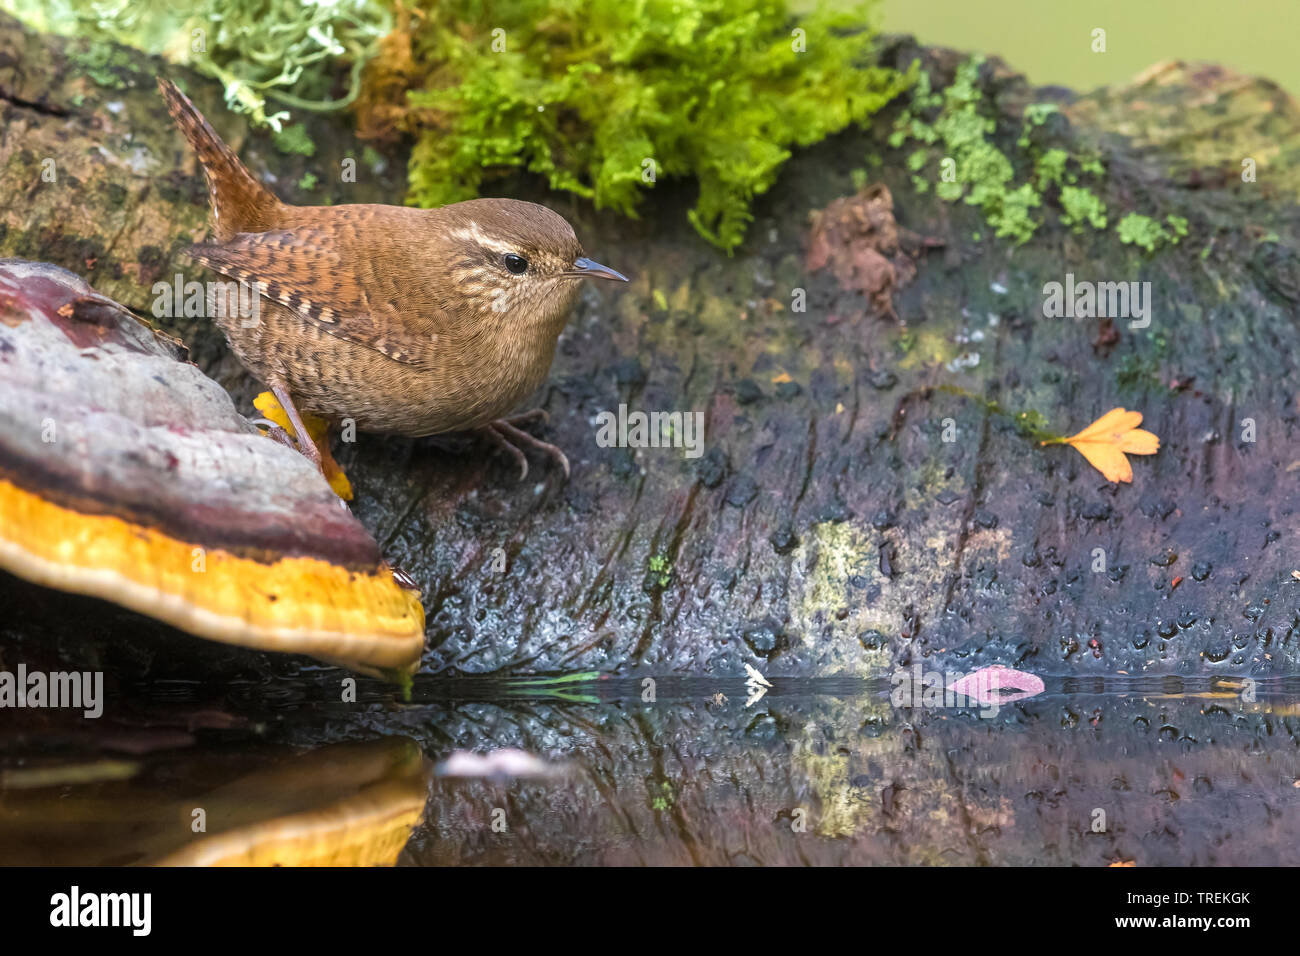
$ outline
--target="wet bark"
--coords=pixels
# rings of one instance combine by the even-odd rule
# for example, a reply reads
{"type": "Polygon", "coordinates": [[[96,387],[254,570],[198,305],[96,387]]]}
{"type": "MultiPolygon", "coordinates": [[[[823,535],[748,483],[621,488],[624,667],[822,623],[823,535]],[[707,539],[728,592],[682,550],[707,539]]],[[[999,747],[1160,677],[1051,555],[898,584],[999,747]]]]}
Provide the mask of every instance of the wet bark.
{"type": "MultiPolygon", "coordinates": [[[[1152,256],[1106,232],[1077,234],[1049,220],[1025,246],[995,241],[976,210],[915,193],[900,152],[884,149],[890,112],[872,129],[839,136],[797,155],[756,210],[748,241],[731,259],[705,244],[686,222],[690,183],[659,183],[644,220],[629,222],[520,180],[497,191],[545,201],[571,220],[589,254],[633,277],[627,288],[587,290],[562,340],[541,403],[551,415],[543,436],[565,448],[575,467],[567,484],[537,461],[529,483],[516,483],[513,464],[477,442],[416,442],[365,435],[335,450],[357,489],[354,509],[389,559],[420,583],[428,618],[427,673],[563,671],[738,676],[747,662],[774,676],[875,675],[922,657],[961,670],[998,662],[1046,674],[1291,674],[1300,662],[1300,587],[1291,576],[1300,521],[1296,312],[1300,297],[1297,110],[1275,86],[1213,70],[1169,66],[1124,88],[1062,99],[1072,141],[1100,150],[1109,168],[1103,192],[1116,219],[1129,209],[1188,217],[1191,235],[1152,256]],[[852,175],[872,154],[885,160],[870,173],[891,191],[897,224],[923,241],[903,248],[917,274],[892,290],[893,319],[869,289],[843,287],[832,269],[810,270],[806,256],[811,214],[854,192],[852,175]],[[942,386],[1043,415],[1058,433],[1072,434],[1115,405],[1138,409],[1163,442],[1158,456],[1135,460],[1132,485],[1110,486],[1070,448],[1040,448],[985,405],[942,386]],[[1155,301],[1151,327],[1043,318],[1043,286],[1071,274],[1096,281],[1150,281],[1155,301]],[[707,430],[699,459],[678,448],[602,448],[595,419],[619,410],[702,412],[707,430]],[[1241,159],[1258,160],[1258,182],[1241,181],[1241,159]]],[[[82,44],[33,34],[0,16],[0,254],[56,262],[141,314],[150,315],[152,283],[194,270],[177,251],[204,234],[206,193],[192,157],[166,119],[152,81],[157,62],[125,52],[92,71],[82,44]]],[[[216,85],[189,74],[186,89],[243,158],[289,202],[401,202],[403,157],[391,155],[382,174],[358,161],[358,183],[340,181],[340,161],[363,151],[340,118],[312,120],[316,156],[286,156],[223,109],[216,85]]],[[[164,322],[248,412],[257,387],[232,359],[214,327],[192,321],[164,322]]],[[[62,648],[85,628],[28,614],[83,612],[6,578],[0,599],[29,612],[0,624],[11,641],[53,632],[62,648]]],[[[1026,105],[1046,96],[996,65],[983,79],[1009,130],[1026,105]]],[[[101,642],[164,643],[173,636],[132,620],[101,642]]],[[[937,78],[952,73],[956,54],[925,52],[937,78]]],[[[905,60],[922,51],[899,41],[891,54],[905,60]]],[[[142,651],[132,659],[147,672],[159,655],[142,651]]]]}

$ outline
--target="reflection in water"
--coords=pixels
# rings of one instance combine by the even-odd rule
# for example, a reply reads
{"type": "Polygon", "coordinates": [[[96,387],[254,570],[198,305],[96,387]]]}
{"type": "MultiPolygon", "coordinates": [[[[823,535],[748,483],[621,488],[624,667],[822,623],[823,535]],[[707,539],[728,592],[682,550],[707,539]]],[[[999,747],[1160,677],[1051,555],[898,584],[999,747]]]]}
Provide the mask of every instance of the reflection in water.
{"type": "Polygon", "coordinates": [[[746,710],[743,688],[693,682],[659,682],[656,703],[644,703],[635,687],[597,707],[541,704],[527,709],[473,703],[427,714],[461,747],[477,736],[480,747],[514,746],[569,763],[570,775],[561,781],[510,785],[436,780],[425,824],[417,829],[403,859],[429,864],[677,863],[682,864],[1049,864],[1294,863],[1300,860],[1300,801],[1296,693],[1258,688],[1255,702],[1198,696],[1223,691],[1173,682],[1131,682],[1094,693],[1079,683],[1049,685],[1044,694],[1000,708],[995,718],[980,718],[978,708],[894,708],[887,687],[775,680],[771,693],[746,710]],[[503,809],[509,832],[491,831],[492,808],[503,809]]]}
{"type": "MultiPolygon", "coordinates": [[[[21,777],[0,791],[0,851],[5,862],[300,862],[446,864],[1081,864],[1294,864],[1300,862],[1300,686],[1260,682],[1249,701],[1238,683],[1047,681],[1044,692],[986,712],[978,706],[899,708],[890,703],[890,683],[773,680],[773,689],[748,708],[743,681],[659,680],[650,695],[641,681],[600,681],[522,696],[506,687],[473,680],[418,684],[410,704],[395,704],[377,683],[359,706],[309,700],[310,693],[268,709],[253,688],[237,708],[266,729],[255,746],[226,731],[187,750],[150,754],[126,781],[101,766],[89,779],[21,777]],[[515,747],[555,769],[543,777],[458,778],[429,772],[457,750],[484,754],[515,747]],[[208,834],[189,833],[190,813],[198,805],[208,810],[208,834]]],[[[98,766],[85,756],[66,765],[98,766]]]]}
{"type": "Polygon", "coordinates": [[[207,754],[191,751],[140,763],[130,775],[101,775],[102,764],[70,765],[61,776],[49,770],[17,777],[19,788],[5,789],[0,807],[0,859],[4,864],[321,865],[392,865],[425,806],[429,764],[414,741],[383,737],[369,743],[332,745],[301,755],[282,749],[259,749],[243,754],[207,754]]]}

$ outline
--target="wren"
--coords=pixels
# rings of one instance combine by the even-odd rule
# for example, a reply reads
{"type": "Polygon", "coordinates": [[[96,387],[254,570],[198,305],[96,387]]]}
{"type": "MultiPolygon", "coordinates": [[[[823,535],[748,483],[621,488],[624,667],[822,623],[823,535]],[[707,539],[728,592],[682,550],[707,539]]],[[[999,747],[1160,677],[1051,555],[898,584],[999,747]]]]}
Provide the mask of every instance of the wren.
{"type": "Polygon", "coordinates": [[[566,219],[539,204],[500,198],[474,199],[430,210],[375,204],[320,207],[286,205],[257,181],[184,94],[168,79],[157,80],[171,115],[197,155],[209,186],[214,243],[190,247],[190,258],[260,293],[258,321],[218,314],[216,319],[239,361],[275,394],[297,432],[299,449],[319,467],[321,459],[302,422],[301,413],[314,413],[333,423],[350,418],[359,430],[415,437],[476,430],[512,456],[526,478],[529,464],[520,446],[528,446],[552,456],[569,476],[569,461],[560,449],[516,427],[524,421],[546,416],[541,410],[505,417],[546,380],[558,341],[585,278],[627,279],[587,257],[566,219]]]}

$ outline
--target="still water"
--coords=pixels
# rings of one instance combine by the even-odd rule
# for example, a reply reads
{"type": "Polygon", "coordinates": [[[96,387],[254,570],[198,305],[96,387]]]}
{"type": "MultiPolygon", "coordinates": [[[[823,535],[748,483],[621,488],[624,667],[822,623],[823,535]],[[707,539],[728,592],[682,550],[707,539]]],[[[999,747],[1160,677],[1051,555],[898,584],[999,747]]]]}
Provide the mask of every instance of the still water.
{"type": "Polygon", "coordinates": [[[1044,692],[982,714],[978,706],[903,708],[891,703],[889,681],[779,680],[757,701],[741,680],[590,681],[548,686],[477,681],[420,682],[404,704],[381,685],[362,683],[359,703],[338,703],[337,679],[254,682],[225,689],[219,704],[191,684],[150,685],[132,692],[133,710],[106,716],[94,739],[59,735],[59,727],[44,723],[25,758],[22,734],[9,737],[0,769],[0,863],[163,863],[524,864],[861,864],[1296,865],[1300,853],[1300,681],[1261,682],[1247,701],[1236,684],[1170,679],[1106,683],[1047,678],[1044,692]],[[485,754],[509,748],[531,754],[533,776],[453,777],[446,759],[459,750],[485,754]]]}

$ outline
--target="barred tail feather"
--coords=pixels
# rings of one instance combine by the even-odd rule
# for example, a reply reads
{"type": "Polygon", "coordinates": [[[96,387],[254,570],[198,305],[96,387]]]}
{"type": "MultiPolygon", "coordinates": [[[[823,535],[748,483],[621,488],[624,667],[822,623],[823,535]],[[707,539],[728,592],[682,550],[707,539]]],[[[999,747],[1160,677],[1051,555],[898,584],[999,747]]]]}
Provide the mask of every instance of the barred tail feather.
{"type": "Polygon", "coordinates": [[[195,152],[206,176],[212,203],[212,218],[217,241],[227,241],[240,232],[259,232],[274,227],[279,200],[257,181],[229,147],[223,142],[200,112],[172,81],[159,76],[158,84],[172,118],[195,152]]]}

